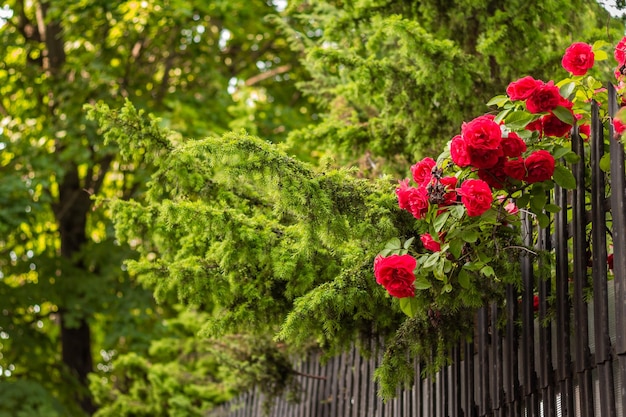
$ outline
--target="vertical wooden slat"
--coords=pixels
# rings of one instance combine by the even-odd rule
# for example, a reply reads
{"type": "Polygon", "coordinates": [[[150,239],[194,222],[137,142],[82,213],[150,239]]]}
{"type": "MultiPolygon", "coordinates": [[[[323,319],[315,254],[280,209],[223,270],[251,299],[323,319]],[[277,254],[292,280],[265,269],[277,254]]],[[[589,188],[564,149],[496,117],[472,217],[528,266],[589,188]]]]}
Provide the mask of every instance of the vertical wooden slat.
{"type": "MultiPolygon", "coordinates": [[[[555,400],[555,392],[552,357],[552,330],[551,323],[546,323],[548,307],[548,300],[551,294],[551,283],[550,276],[546,277],[541,277],[538,283],[539,301],[538,311],[539,319],[539,350],[540,348],[539,361],[540,379],[539,384],[541,391],[541,397],[543,408],[542,417],[556,417],[555,400]]],[[[551,247],[549,229],[540,229],[538,237],[537,248],[543,251],[548,251],[552,249],[551,247]]],[[[546,267],[543,263],[540,267],[546,267]]]]}
{"type": "Polygon", "coordinates": [[[489,366],[488,357],[489,353],[488,346],[489,341],[488,328],[489,326],[486,307],[483,307],[478,310],[476,327],[477,337],[478,374],[479,378],[478,391],[479,389],[478,401],[479,415],[484,416],[488,414],[490,401],[489,394],[489,366]]]}
{"type": "Polygon", "coordinates": [[[573,173],[577,183],[576,188],[573,193],[573,219],[572,223],[574,255],[573,261],[574,295],[573,299],[574,315],[574,323],[576,335],[575,354],[575,367],[580,395],[584,399],[581,403],[580,417],[592,417],[594,413],[594,407],[588,327],[588,316],[587,305],[585,301],[585,293],[587,286],[586,222],[585,191],[585,164],[583,140],[575,128],[572,135],[572,149],[581,159],[573,167],[573,173]]]}
{"type": "Polygon", "coordinates": [[[453,346],[451,372],[451,406],[450,408],[451,416],[456,417],[460,417],[462,414],[462,409],[461,404],[462,400],[461,360],[461,355],[460,342],[453,346]]]}
{"type": "Polygon", "coordinates": [[[491,367],[491,392],[490,396],[492,401],[491,406],[495,416],[504,416],[506,411],[504,405],[504,396],[503,392],[504,386],[503,363],[503,339],[499,325],[499,309],[497,303],[493,302],[491,305],[491,318],[490,322],[491,330],[491,367]]]}
{"type": "Polygon", "coordinates": [[[609,322],[607,276],[607,265],[605,197],[605,181],[604,174],[600,168],[600,161],[604,152],[604,140],[603,129],[600,123],[598,103],[592,102],[592,120],[598,124],[598,128],[592,128],[590,160],[591,160],[591,172],[592,220],[592,240],[593,254],[592,263],[594,322],[595,358],[598,369],[599,382],[601,387],[600,394],[600,407],[603,417],[616,417],[614,390],[613,371],[611,360],[611,342],[609,332],[609,322]]]}
{"type": "Polygon", "coordinates": [[[423,385],[424,381],[421,377],[422,373],[421,361],[416,360],[415,366],[416,382],[413,394],[413,404],[414,413],[415,417],[423,417],[424,413],[423,385]]]}
{"type": "Polygon", "coordinates": [[[464,351],[465,357],[465,382],[464,380],[465,387],[465,395],[464,416],[467,417],[474,416],[475,414],[474,388],[475,384],[474,353],[474,341],[469,341],[465,343],[464,351]]]}
{"type": "Polygon", "coordinates": [[[353,398],[353,394],[354,390],[353,383],[354,376],[356,348],[352,347],[349,351],[345,352],[344,354],[346,358],[344,367],[345,371],[345,389],[343,393],[344,403],[344,409],[342,417],[352,416],[352,410],[354,407],[353,398]]]}
{"type": "MultiPolygon", "coordinates": [[[[610,149],[611,201],[614,265],[613,271],[615,286],[615,311],[616,335],[615,348],[619,362],[618,367],[621,380],[621,391],[618,395],[622,410],[626,414],[626,190],[626,181],[624,177],[625,168],[624,147],[614,136],[613,126],[609,125],[610,149]]],[[[617,112],[618,108],[614,86],[609,83],[608,87],[609,105],[609,114],[613,117],[617,112]]]]}
{"type": "Polygon", "coordinates": [[[506,289],[506,308],[507,312],[506,333],[506,350],[504,353],[504,367],[506,378],[505,384],[506,388],[506,393],[507,415],[516,417],[520,416],[521,408],[520,404],[521,400],[519,382],[518,359],[518,333],[516,327],[519,313],[517,289],[512,285],[508,285],[506,289]]]}
{"type": "Polygon", "coordinates": [[[440,404],[439,408],[441,417],[446,417],[449,415],[448,411],[450,403],[451,398],[451,394],[449,386],[449,367],[445,365],[442,369],[439,376],[441,380],[440,389],[440,404]]]}
{"type": "MultiPolygon", "coordinates": [[[[368,416],[374,416],[378,415],[377,412],[376,404],[378,385],[377,383],[368,383],[368,395],[367,400],[368,416]]],[[[373,373],[376,368],[377,358],[379,355],[378,348],[376,342],[372,340],[372,353],[369,361],[368,362],[368,373],[366,377],[368,381],[373,381],[373,373]]]]}
{"type": "Polygon", "coordinates": [[[562,210],[555,215],[555,236],[554,240],[556,261],[556,371],[559,385],[561,416],[574,416],[574,401],[573,374],[570,343],[571,325],[570,317],[571,305],[569,291],[569,261],[568,228],[567,191],[556,185],[555,190],[555,202],[562,210]]]}
{"type": "MultiPolygon", "coordinates": [[[[327,380],[323,380],[317,379],[313,381],[312,380],[313,390],[311,397],[311,416],[313,417],[321,415],[321,403],[323,395],[323,388],[325,384],[330,382],[327,380]]],[[[313,365],[314,363],[313,369],[315,369],[315,374],[324,377],[328,378],[328,375],[324,371],[321,366],[320,361],[320,357],[321,353],[317,352],[314,357],[313,365]]]]}
{"type": "MultiPolygon", "coordinates": [[[[535,367],[534,319],[534,278],[532,262],[528,253],[524,252],[521,257],[522,279],[523,286],[522,303],[522,342],[524,347],[521,351],[522,366],[523,372],[523,391],[526,414],[529,417],[534,417],[539,415],[537,395],[537,384],[535,367]]],[[[532,247],[533,243],[532,230],[532,221],[529,215],[522,215],[523,242],[527,246],[532,247]]]]}

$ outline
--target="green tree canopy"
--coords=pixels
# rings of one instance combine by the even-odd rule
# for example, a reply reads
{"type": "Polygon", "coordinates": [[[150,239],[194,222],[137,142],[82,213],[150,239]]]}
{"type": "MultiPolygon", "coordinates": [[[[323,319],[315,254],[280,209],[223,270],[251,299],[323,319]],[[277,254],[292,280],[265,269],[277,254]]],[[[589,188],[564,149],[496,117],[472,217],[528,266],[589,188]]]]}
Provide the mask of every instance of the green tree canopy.
{"type": "Polygon", "coordinates": [[[20,381],[9,389],[0,388],[0,409],[11,404],[2,397],[31,382],[33,390],[46,389],[65,408],[64,415],[78,415],[80,409],[89,413],[96,409],[86,388],[88,373],[98,372],[106,378],[113,357],[129,351],[144,356],[152,340],[165,332],[161,316],[177,315],[171,304],[154,305],[151,294],[127,275],[122,261],[132,256],[126,243],[114,240],[109,213],[104,205],[93,205],[92,194],[125,199],[141,193],[148,177],[139,154],[123,162],[115,149],[104,145],[98,127],[85,119],[84,104],[100,101],[119,107],[127,99],[162,116],[161,123],[191,137],[221,134],[233,126],[250,128],[279,143],[288,131],[303,124],[311,112],[296,110],[309,105],[293,86],[302,75],[296,57],[287,47],[287,42],[263,16],[278,12],[271,2],[218,1],[208,2],[170,1],[14,1],[3,2],[6,16],[0,28],[0,117],[0,176],[0,232],[0,339],[0,385],[20,381]]]}

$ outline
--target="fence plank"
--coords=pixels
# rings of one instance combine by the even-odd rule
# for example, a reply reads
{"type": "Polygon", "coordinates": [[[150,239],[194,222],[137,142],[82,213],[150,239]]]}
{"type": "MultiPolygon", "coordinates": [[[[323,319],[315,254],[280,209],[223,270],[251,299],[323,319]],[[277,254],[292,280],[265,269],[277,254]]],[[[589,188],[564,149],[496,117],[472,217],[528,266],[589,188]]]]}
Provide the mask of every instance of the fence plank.
{"type": "Polygon", "coordinates": [[[570,342],[571,326],[570,316],[571,306],[569,291],[569,247],[568,242],[569,238],[567,226],[568,222],[567,198],[568,194],[566,190],[556,185],[555,190],[555,202],[562,210],[555,215],[555,234],[554,238],[556,261],[555,269],[556,277],[556,370],[560,396],[559,401],[561,416],[574,416],[574,401],[573,372],[571,356],[571,346],[570,342]]]}
{"type": "Polygon", "coordinates": [[[594,322],[595,356],[601,388],[600,393],[600,407],[603,417],[616,417],[614,392],[613,369],[611,361],[611,342],[609,332],[608,294],[607,283],[607,276],[606,219],[605,194],[605,180],[604,173],[600,168],[600,161],[604,153],[604,140],[603,129],[600,121],[598,103],[592,102],[592,120],[599,127],[592,129],[590,152],[591,167],[592,241],[593,254],[592,263],[594,322]]]}
{"type": "MultiPolygon", "coordinates": [[[[626,192],[624,147],[618,140],[614,140],[614,129],[609,123],[611,162],[610,166],[611,184],[611,198],[614,265],[613,269],[615,289],[616,351],[619,363],[619,372],[621,380],[621,391],[619,395],[623,412],[626,413],[626,192]]],[[[609,106],[609,113],[612,118],[617,112],[618,106],[614,87],[610,82],[608,86],[609,106]]]]}
{"type": "Polygon", "coordinates": [[[586,234],[585,179],[584,148],[582,138],[575,129],[572,135],[572,149],[581,159],[573,167],[573,171],[577,184],[576,188],[573,193],[573,218],[572,222],[574,251],[573,258],[574,298],[573,296],[574,322],[576,335],[575,354],[575,368],[580,394],[585,400],[581,401],[580,412],[581,417],[592,417],[594,413],[594,408],[588,326],[588,314],[585,293],[587,286],[587,253],[586,234]]]}

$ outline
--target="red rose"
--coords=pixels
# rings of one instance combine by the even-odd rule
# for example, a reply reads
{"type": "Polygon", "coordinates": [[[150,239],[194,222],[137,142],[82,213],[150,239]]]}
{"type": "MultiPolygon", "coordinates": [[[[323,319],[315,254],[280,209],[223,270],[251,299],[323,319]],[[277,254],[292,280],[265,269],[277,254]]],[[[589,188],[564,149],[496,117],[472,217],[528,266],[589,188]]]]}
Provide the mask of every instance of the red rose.
{"type": "Polygon", "coordinates": [[[432,236],[428,233],[426,233],[422,235],[421,234],[420,239],[424,247],[425,248],[433,252],[437,252],[441,250],[441,246],[440,242],[434,240],[432,236]]]}
{"type": "Polygon", "coordinates": [[[626,130],[626,124],[625,124],[620,120],[616,118],[613,118],[612,122],[614,130],[614,137],[617,138],[621,137],[621,136],[626,130]]]}
{"type": "Polygon", "coordinates": [[[427,157],[417,163],[410,168],[413,175],[414,181],[418,184],[422,184],[430,181],[431,177],[432,171],[436,164],[432,158],[427,157]]]}
{"type": "Polygon", "coordinates": [[[425,185],[418,187],[411,187],[408,185],[409,179],[404,180],[399,182],[399,187],[395,190],[400,208],[409,211],[415,218],[420,219],[424,217],[428,210],[429,198],[425,185]]]}
{"type": "Polygon", "coordinates": [[[496,150],[500,145],[502,133],[499,125],[493,121],[493,117],[481,116],[467,123],[463,123],[461,134],[468,148],[496,150]]]}
{"type": "Polygon", "coordinates": [[[614,57],[620,66],[625,64],[626,62],[626,37],[623,37],[617,45],[614,52],[614,57]]]}
{"type": "Polygon", "coordinates": [[[526,144],[522,138],[518,136],[515,132],[509,132],[507,137],[502,138],[501,146],[504,156],[513,158],[521,156],[523,152],[527,150],[526,144]]]}
{"type": "Polygon", "coordinates": [[[533,131],[537,131],[540,133],[540,137],[544,136],[543,135],[542,118],[539,118],[529,123],[525,128],[526,130],[533,131]]]}
{"type": "Polygon", "coordinates": [[[554,85],[553,81],[551,81],[538,87],[529,97],[526,102],[527,110],[531,113],[538,113],[547,112],[552,110],[559,105],[562,105],[562,99],[558,87],[554,85]]]}
{"type": "Polygon", "coordinates": [[[490,187],[485,181],[478,179],[469,179],[464,181],[460,188],[456,191],[461,195],[461,200],[467,211],[468,216],[480,216],[490,208],[493,199],[490,187]]]}
{"type": "Polygon", "coordinates": [[[612,253],[607,256],[607,261],[608,269],[612,271],[614,268],[614,256],[612,253]]]}
{"type": "Polygon", "coordinates": [[[526,176],[526,168],[524,160],[521,158],[517,159],[512,159],[507,161],[504,166],[504,172],[510,177],[520,181],[524,180],[526,176]]]}
{"type": "Polygon", "coordinates": [[[461,167],[465,167],[470,165],[470,160],[467,151],[466,143],[460,135],[456,135],[450,143],[450,151],[452,160],[457,166],[461,167]]]}
{"type": "Polygon", "coordinates": [[[581,42],[577,42],[570,45],[566,50],[562,60],[562,67],[573,75],[578,76],[586,74],[589,69],[593,66],[595,57],[591,45],[581,42]]]}
{"type": "Polygon", "coordinates": [[[542,81],[537,80],[530,76],[527,76],[520,79],[509,84],[506,90],[507,95],[513,100],[524,100],[528,98],[541,84],[542,86],[542,81]]]}
{"type": "Polygon", "coordinates": [[[486,169],[479,169],[477,172],[479,178],[484,181],[492,188],[497,189],[501,189],[505,187],[508,179],[503,169],[506,159],[507,158],[501,157],[498,161],[493,167],[486,169]]]}
{"type": "Polygon", "coordinates": [[[468,153],[470,160],[472,166],[481,169],[485,169],[494,167],[498,162],[503,155],[501,148],[493,149],[489,149],[468,147],[468,153]]]}
{"type": "Polygon", "coordinates": [[[543,150],[539,150],[534,152],[526,158],[525,162],[527,174],[524,180],[529,183],[534,183],[544,181],[550,179],[553,174],[555,166],[555,161],[553,156],[547,151],[543,150]]]}
{"type": "Polygon", "coordinates": [[[572,125],[564,122],[552,113],[542,117],[543,132],[545,136],[562,137],[566,136],[571,132],[572,125]]]}
{"type": "Polygon", "coordinates": [[[374,265],[374,272],[377,283],[381,285],[388,291],[390,295],[398,298],[413,297],[415,293],[414,283],[415,279],[414,270],[416,266],[416,261],[411,255],[392,255],[388,257],[383,257],[379,255],[375,258],[374,265]]]}

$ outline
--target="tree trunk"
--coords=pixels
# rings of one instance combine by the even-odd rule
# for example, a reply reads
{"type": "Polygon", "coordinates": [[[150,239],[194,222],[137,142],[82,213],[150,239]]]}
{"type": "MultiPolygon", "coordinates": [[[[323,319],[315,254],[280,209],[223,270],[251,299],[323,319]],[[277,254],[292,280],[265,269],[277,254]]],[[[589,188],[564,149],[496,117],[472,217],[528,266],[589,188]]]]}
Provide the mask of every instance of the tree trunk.
{"type": "MultiPolygon", "coordinates": [[[[55,215],[58,224],[61,241],[61,255],[76,268],[81,269],[85,267],[76,256],[87,241],[86,232],[86,224],[87,214],[91,206],[91,201],[88,193],[81,186],[77,166],[70,166],[59,186],[59,203],[55,205],[55,215]]],[[[91,336],[87,316],[80,316],[75,320],[66,320],[66,315],[71,306],[59,306],[61,318],[61,338],[62,358],[63,362],[72,374],[85,389],[75,392],[76,400],[81,406],[84,411],[90,415],[96,410],[88,390],[87,375],[94,370],[91,349],[91,336]]],[[[83,294],[75,294],[79,299],[83,294]]]]}

